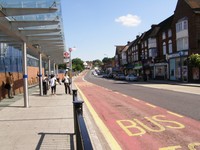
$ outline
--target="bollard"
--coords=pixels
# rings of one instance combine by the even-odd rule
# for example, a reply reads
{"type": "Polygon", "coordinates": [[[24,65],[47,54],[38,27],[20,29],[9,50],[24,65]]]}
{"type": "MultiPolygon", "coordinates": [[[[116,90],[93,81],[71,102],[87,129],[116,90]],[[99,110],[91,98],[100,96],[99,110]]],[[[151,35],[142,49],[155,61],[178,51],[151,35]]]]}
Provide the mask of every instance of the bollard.
{"type": "Polygon", "coordinates": [[[78,120],[77,116],[80,115],[84,114],[83,113],[82,107],[83,101],[73,101],[74,111],[74,130],[76,137],[76,145],[77,149],[80,149],[81,150],[82,148],[81,136],[79,130],[78,120]]]}
{"type": "Polygon", "coordinates": [[[72,90],[73,94],[73,101],[77,100],[77,89],[74,89],[72,90]]]}
{"type": "Polygon", "coordinates": [[[81,114],[82,115],[83,114],[82,107],[83,101],[73,101],[74,115],[74,130],[76,135],[77,133],[77,125],[78,127],[77,118],[77,114],[81,114]]]}

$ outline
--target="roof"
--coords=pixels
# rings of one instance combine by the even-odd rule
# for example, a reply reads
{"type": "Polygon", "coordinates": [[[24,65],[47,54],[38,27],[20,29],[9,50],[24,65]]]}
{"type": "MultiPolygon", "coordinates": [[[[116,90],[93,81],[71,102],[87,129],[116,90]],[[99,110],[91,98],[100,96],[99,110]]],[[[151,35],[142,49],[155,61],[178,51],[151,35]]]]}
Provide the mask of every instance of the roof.
{"type": "Polygon", "coordinates": [[[123,45],[119,46],[116,46],[116,50],[115,55],[119,54],[123,49],[125,46],[126,45],[121,46],[123,45]]]}
{"type": "Polygon", "coordinates": [[[125,52],[126,52],[131,45],[132,45],[134,41],[130,42],[128,40],[127,45],[125,45],[122,51],[125,52]]]}
{"type": "Polygon", "coordinates": [[[27,46],[27,53],[37,58],[39,57],[38,53],[42,53],[43,60],[49,59],[53,62],[58,64],[63,63],[63,53],[65,50],[65,43],[63,26],[62,22],[61,5],[60,0],[0,0],[0,38],[0,43],[6,43],[10,46],[12,46],[20,50],[22,49],[20,45],[25,42],[27,46]]]}
{"type": "Polygon", "coordinates": [[[166,19],[158,24],[158,25],[160,28],[160,30],[165,30],[166,28],[170,28],[173,21],[174,15],[172,15],[166,19]]]}
{"type": "Polygon", "coordinates": [[[200,8],[200,0],[185,0],[186,4],[187,2],[189,6],[193,9],[200,8]]]}

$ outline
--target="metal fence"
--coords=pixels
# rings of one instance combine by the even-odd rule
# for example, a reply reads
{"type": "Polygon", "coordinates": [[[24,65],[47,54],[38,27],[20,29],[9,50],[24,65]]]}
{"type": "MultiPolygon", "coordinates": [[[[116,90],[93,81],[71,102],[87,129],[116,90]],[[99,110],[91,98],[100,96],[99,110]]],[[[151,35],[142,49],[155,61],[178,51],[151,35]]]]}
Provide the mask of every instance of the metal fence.
{"type": "Polygon", "coordinates": [[[74,115],[74,127],[76,138],[76,146],[77,150],[93,150],[93,149],[89,135],[87,129],[83,116],[83,106],[82,108],[83,101],[78,100],[77,94],[77,90],[75,90],[77,89],[73,90],[73,99],[74,115]]]}

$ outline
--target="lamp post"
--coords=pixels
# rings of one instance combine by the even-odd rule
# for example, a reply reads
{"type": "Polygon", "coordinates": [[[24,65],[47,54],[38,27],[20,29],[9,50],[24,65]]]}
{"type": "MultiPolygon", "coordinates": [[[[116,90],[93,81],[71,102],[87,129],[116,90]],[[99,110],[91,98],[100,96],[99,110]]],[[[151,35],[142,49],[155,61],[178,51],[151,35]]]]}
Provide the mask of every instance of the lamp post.
{"type": "Polygon", "coordinates": [[[69,70],[70,75],[71,85],[71,90],[72,88],[72,61],[71,54],[74,49],[75,51],[75,47],[71,48],[69,48],[69,68],[70,72],[69,70]]]}

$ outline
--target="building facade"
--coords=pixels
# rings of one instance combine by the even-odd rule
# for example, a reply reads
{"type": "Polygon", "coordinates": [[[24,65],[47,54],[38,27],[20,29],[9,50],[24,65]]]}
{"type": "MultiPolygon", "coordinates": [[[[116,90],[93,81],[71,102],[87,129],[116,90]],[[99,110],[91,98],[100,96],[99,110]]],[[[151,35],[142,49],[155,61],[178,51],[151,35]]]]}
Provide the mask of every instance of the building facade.
{"type": "Polygon", "coordinates": [[[200,53],[200,1],[194,0],[178,0],[174,13],[174,14],[169,17],[163,21],[157,24],[151,26],[149,30],[136,37],[128,46],[127,51],[127,66],[132,66],[133,72],[138,75],[150,79],[168,80],[184,82],[200,82],[199,73],[200,75],[200,69],[197,67],[191,67],[188,62],[188,58],[191,54],[200,53]]]}

